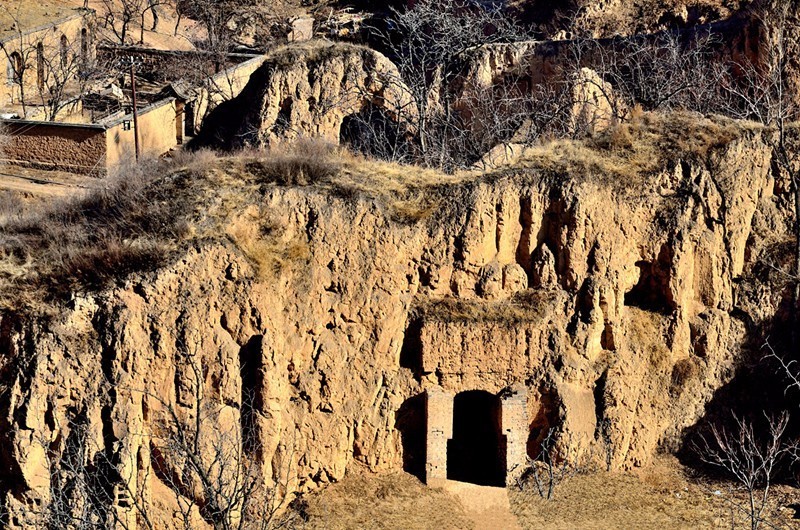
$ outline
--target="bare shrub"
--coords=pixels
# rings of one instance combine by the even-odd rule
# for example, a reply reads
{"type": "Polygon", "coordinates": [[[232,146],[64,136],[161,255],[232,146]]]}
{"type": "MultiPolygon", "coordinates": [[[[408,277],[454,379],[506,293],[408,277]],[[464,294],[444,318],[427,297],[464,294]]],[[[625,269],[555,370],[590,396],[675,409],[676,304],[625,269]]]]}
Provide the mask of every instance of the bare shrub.
{"type": "Polygon", "coordinates": [[[267,487],[257,455],[261,450],[258,431],[250,416],[256,414],[256,396],[243,396],[243,404],[237,411],[225,404],[206,398],[202,367],[195,351],[186,351],[178,370],[188,374],[191,383],[188,395],[178,397],[185,403],[174,403],[152,394],[147,395],[160,403],[163,413],[158,423],[158,434],[150,445],[155,458],[155,474],[174,492],[184,526],[187,530],[195,526],[193,519],[197,513],[213,528],[221,530],[263,530],[292,527],[294,513],[286,511],[290,498],[288,484],[292,470],[294,442],[284,443],[284,453],[276,458],[278,483],[273,487],[267,487]]]}
{"type": "Polygon", "coordinates": [[[139,443],[138,450],[127,455],[118,448],[100,446],[90,430],[90,420],[85,409],[68,410],[65,438],[37,440],[45,450],[45,463],[50,475],[50,499],[43,505],[30,505],[29,515],[36,527],[66,529],[111,528],[157,530],[165,516],[172,519],[173,527],[191,530],[203,523],[217,530],[272,530],[295,527],[297,513],[289,507],[294,442],[283,443],[282,452],[273,459],[275,481],[265,479],[257,455],[260,449],[255,424],[245,417],[256,413],[256,397],[243,394],[241,407],[235,408],[206,396],[200,363],[193,348],[185,348],[177,369],[187,376],[191,388],[180,396],[180,403],[149,391],[116,387],[117,391],[130,392],[151,403],[158,416],[150,433],[129,433],[134,447],[139,443]],[[152,502],[150,486],[155,481],[161,481],[173,497],[176,514],[166,514],[152,502]]]}
{"type": "MultiPolygon", "coordinates": [[[[709,32],[690,35],[672,31],[604,42],[587,39],[577,39],[570,48],[577,64],[587,63],[598,73],[601,79],[610,83],[616,93],[630,105],[637,104],[649,111],[689,110],[704,113],[720,111],[720,87],[727,72],[715,56],[720,43],[717,37],[709,32]]],[[[620,119],[626,118],[624,108],[614,110],[620,119]]],[[[606,90],[598,84],[598,90],[606,90]]]]}
{"type": "Polygon", "coordinates": [[[454,82],[468,60],[469,53],[492,42],[506,42],[524,39],[525,35],[499,7],[474,4],[457,0],[420,0],[412,8],[402,11],[392,8],[388,22],[391,32],[374,28],[391,60],[397,65],[399,79],[388,79],[389,84],[407,95],[414,110],[394,109],[394,114],[407,122],[402,129],[413,131],[416,137],[416,160],[426,166],[450,170],[467,165],[457,142],[450,141],[465,131],[461,118],[453,108],[456,96],[454,82]]]}
{"type": "MultiPolygon", "coordinates": [[[[274,147],[259,155],[259,157],[246,165],[249,172],[265,181],[287,186],[292,185],[306,186],[311,184],[328,182],[341,170],[341,163],[337,158],[338,148],[331,144],[317,140],[302,140],[292,143],[274,147]]],[[[246,150],[242,155],[247,156],[246,150]]]]}
{"type": "MultiPolygon", "coordinates": [[[[542,440],[538,455],[534,458],[528,457],[528,468],[517,478],[517,485],[521,490],[535,488],[540,497],[547,500],[551,500],[555,493],[557,486],[571,477],[587,471],[590,458],[582,460],[560,456],[558,452],[558,428],[550,428],[542,440]]],[[[570,445],[569,440],[566,445],[570,445]]]]}
{"type": "Polygon", "coordinates": [[[766,427],[763,431],[755,426],[753,422],[745,420],[733,415],[734,427],[730,430],[713,425],[709,436],[702,437],[695,449],[702,461],[723,471],[736,481],[744,490],[747,496],[747,505],[741,508],[748,518],[752,530],[757,530],[765,520],[764,517],[774,480],[781,463],[796,451],[796,445],[786,441],[785,437],[789,416],[784,412],[778,419],[766,417],[766,427]]]}
{"type": "Polygon", "coordinates": [[[18,268],[26,273],[15,276],[5,274],[0,277],[0,288],[7,293],[4,304],[19,309],[27,306],[26,295],[43,289],[50,296],[60,296],[76,290],[99,287],[134,270],[147,270],[158,266],[171,252],[185,229],[184,216],[193,197],[187,190],[185,175],[177,174],[160,179],[162,165],[154,161],[121,169],[110,178],[106,187],[89,191],[82,196],[39,207],[20,217],[8,220],[0,227],[0,242],[4,250],[2,270],[18,268]]]}

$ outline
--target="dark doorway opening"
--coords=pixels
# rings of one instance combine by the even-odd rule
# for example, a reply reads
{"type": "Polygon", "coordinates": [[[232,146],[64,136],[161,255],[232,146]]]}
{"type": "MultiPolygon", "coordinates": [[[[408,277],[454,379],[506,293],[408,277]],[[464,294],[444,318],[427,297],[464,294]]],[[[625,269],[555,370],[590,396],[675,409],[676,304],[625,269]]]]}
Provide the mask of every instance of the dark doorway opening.
{"type": "Polygon", "coordinates": [[[448,479],[488,486],[505,486],[505,464],[506,442],[501,433],[501,417],[499,397],[484,391],[468,391],[457,394],[454,401],[453,422],[453,438],[448,441],[447,456],[447,470],[448,479]]]}
{"type": "Polygon", "coordinates": [[[195,136],[195,111],[194,102],[187,102],[184,107],[184,124],[185,136],[191,138],[195,136]]]}

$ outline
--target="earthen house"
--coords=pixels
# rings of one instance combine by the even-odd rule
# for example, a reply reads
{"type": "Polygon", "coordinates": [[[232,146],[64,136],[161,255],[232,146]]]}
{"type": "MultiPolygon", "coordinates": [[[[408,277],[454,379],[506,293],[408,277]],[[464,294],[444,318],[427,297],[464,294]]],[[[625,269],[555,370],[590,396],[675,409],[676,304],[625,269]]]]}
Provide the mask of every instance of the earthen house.
{"type": "Polygon", "coordinates": [[[23,98],[27,104],[41,104],[49,97],[47,85],[53,77],[68,78],[77,77],[78,70],[89,65],[93,61],[94,11],[87,9],[72,9],[52,1],[38,2],[23,2],[16,5],[0,5],[0,49],[6,62],[5,81],[0,83],[0,106],[15,110],[21,106],[23,98]]]}
{"type": "MultiPolygon", "coordinates": [[[[48,170],[58,170],[87,175],[102,176],[121,166],[132,163],[135,158],[135,126],[131,107],[120,104],[119,110],[102,115],[95,120],[76,121],[2,120],[8,136],[0,161],[15,165],[48,170]]],[[[140,152],[141,157],[157,157],[184,143],[199,127],[208,110],[221,102],[236,96],[263,61],[265,56],[252,55],[238,57],[230,67],[209,75],[201,85],[169,84],[157,93],[141,94],[141,105],[137,105],[140,152]]],[[[138,55],[149,59],[143,63],[153,69],[167,69],[169,63],[180,59],[181,53],[148,49],[148,53],[138,55]]],[[[112,58],[122,58],[137,51],[126,47],[113,52],[100,48],[99,53],[105,56],[106,62],[112,58]]]]}

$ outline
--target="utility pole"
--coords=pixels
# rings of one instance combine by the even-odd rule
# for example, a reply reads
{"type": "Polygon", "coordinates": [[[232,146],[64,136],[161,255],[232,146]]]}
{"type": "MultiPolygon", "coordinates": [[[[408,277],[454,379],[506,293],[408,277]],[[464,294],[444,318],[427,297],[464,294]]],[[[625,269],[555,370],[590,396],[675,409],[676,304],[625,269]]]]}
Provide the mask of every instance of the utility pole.
{"type": "Polygon", "coordinates": [[[135,75],[135,62],[131,60],[130,68],[130,72],[132,95],[132,107],[134,131],[135,155],[136,162],[138,162],[140,155],[140,149],[138,129],[138,116],[137,101],[135,75]]]}

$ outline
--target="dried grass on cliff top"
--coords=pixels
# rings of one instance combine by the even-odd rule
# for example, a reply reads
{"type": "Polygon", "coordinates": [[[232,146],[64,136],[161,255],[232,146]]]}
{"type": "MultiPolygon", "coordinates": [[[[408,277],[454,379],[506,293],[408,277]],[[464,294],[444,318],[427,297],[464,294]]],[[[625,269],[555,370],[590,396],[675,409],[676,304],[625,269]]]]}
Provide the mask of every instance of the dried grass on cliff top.
{"type": "Polygon", "coordinates": [[[569,175],[579,175],[625,186],[634,186],[648,176],[663,170],[668,162],[674,163],[681,159],[696,160],[706,160],[711,153],[737,139],[747,130],[759,130],[759,125],[737,121],[722,117],[705,117],[689,112],[659,113],[636,112],[630,121],[616,125],[589,138],[582,140],[559,139],[526,148],[514,167],[546,170],[555,173],[569,175]]]}
{"type": "Polygon", "coordinates": [[[265,151],[242,151],[232,157],[224,159],[219,167],[231,177],[264,185],[308,187],[313,187],[332,196],[370,199],[385,208],[389,217],[398,222],[414,222],[424,218],[438,206],[442,198],[442,193],[446,187],[477,179],[478,173],[462,173],[455,175],[446,175],[435,170],[371,160],[355,155],[340,147],[320,141],[301,140],[292,144],[275,147],[265,151]]]}
{"type": "MultiPolygon", "coordinates": [[[[448,176],[437,171],[368,160],[322,142],[306,141],[262,151],[247,151],[221,156],[205,151],[178,154],[169,162],[147,162],[107,180],[105,187],[75,198],[51,202],[25,214],[8,215],[0,221],[0,308],[16,309],[40,306],[42,301],[68,297],[79,291],[104,288],[131,273],[156,269],[181,253],[189,244],[222,239],[237,245],[258,269],[276,270],[309,257],[305,243],[280,240],[280,225],[270,211],[264,211],[262,196],[272,186],[308,188],[333,197],[374,201],[395,222],[414,223],[426,218],[453,195],[450,188],[511,173],[537,179],[543,171],[574,179],[604,179],[639,190],[637,178],[655,172],[681,157],[704,157],[741,135],[749,126],[723,119],[708,119],[686,114],[638,116],[635,121],[585,141],[557,141],[530,148],[519,166],[487,174],[471,171],[448,176]]],[[[453,320],[470,320],[473,308],[444,303],[433,309],[453,320]]],[[[529,319],[513,306],[498,308],[498,320],[529,319]]]]}
{"type": "Polygon", "coordinates": [[[68,198],[58,199],[17,215],[8,213],[0,225],[0,307],[19,310],[58,296],[66,296],[75,291],[103,286],[113,279],[123,277],[130,272],[156,268],[174,250],[186,227],[182,212],[186,211],[192,194],[187,192],[190,184],[178,175],[157,179],[161,166],[154,162],[147,162],[109,179],[106,186],[68,198]]]}

